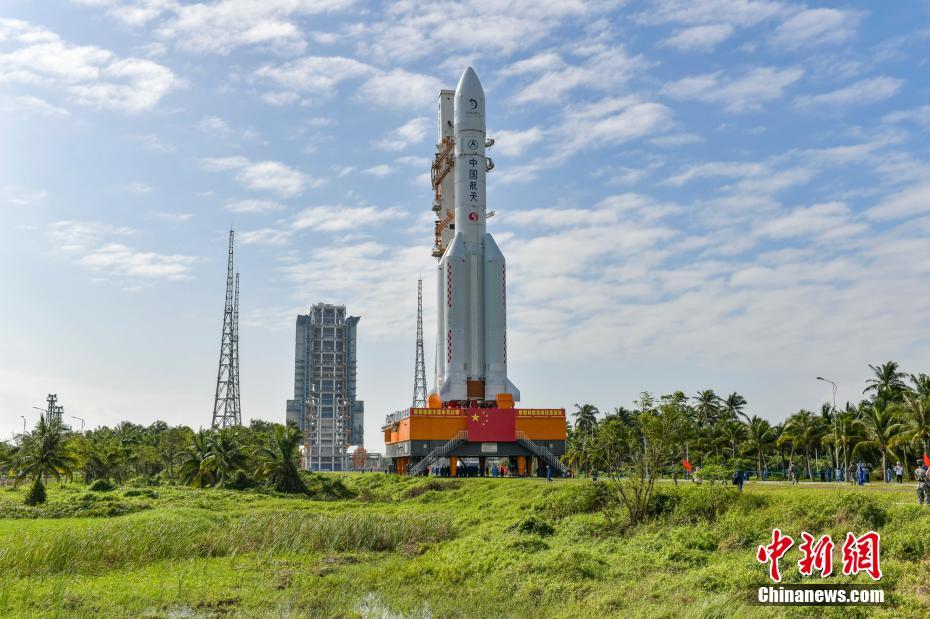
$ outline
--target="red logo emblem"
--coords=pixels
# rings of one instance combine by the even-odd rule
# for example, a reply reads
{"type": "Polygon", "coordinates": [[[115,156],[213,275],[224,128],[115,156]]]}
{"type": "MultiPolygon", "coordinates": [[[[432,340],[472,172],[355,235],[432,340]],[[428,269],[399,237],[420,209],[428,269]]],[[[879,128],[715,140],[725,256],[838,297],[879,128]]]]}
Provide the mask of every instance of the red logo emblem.
{"type": "Polygon", "coordinates": [[[470,221],[474,222],[478,221],[478,215],[476,212],[473,212],[469,213],[468,218],[470,221]]]}

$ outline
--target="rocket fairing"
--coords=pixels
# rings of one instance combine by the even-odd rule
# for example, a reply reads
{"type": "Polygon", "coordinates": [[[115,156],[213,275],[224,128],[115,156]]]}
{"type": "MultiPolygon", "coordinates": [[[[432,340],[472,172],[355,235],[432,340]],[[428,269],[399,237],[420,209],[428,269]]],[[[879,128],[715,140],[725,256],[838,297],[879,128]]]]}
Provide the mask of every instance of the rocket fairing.
{"type": "Polygon", "coordinates": [[[454,140],[454,163],[451,187],[448,178],[443,180],[443,204],[453,193],[454,207],[454,235],[440,258],[437,274],[438,296],[436,386],[433,391],[443,402],[474,400],[519,400],[519,391],[507,378],[506,333],[506,266],[504,257],[491,235],[486,232],[486,174],[490,167],[486,154],[485,96],[476,72],[469,66],[460,79],[453,98],[454,120],[449,128],[449,105],[443,105],[443,97],[448,97],[448,90],[440,94],[440,139],[451,136],[454,140]]]}

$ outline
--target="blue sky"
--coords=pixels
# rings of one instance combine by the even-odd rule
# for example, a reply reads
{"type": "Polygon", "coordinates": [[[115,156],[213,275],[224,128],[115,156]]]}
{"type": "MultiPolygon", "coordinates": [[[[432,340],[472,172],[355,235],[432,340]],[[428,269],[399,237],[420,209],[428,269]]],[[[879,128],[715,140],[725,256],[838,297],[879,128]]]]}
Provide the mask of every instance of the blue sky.
{"type": "Polygon", "coordinates": [[[428,170],[436,136],[434,98],[472,63],[484,83],[495,170],[488,178],[489,227],[508,259],[510,374],[528,406],[629,405],[641,390],[740,391],[754,413],[776,420],[830,398],[830,387],[813,379],[820,374],[840,383],[839,400],[859,398],[869,364],[895,358],[909,371],[930,371],[927,358],[930,269],[930,3],[799,3],[753,0],[435,2],[91,0],[6,0],[0,13],[0,430],[8,437],[50,392],[58,392],[66,411],[94,426],[120,420],[209,425],[221,328],[227,229],[232,222],[239,233],[243,416],[280,420],[293,385],[293,317],[317,300],[342,304],[360,316],[359,393],[366,403],[367,446],[380,450],[383,414],[410,404],[413,377],[416,278],[424,274],[428,375],[432,376],[434,268],[428,170]]]}

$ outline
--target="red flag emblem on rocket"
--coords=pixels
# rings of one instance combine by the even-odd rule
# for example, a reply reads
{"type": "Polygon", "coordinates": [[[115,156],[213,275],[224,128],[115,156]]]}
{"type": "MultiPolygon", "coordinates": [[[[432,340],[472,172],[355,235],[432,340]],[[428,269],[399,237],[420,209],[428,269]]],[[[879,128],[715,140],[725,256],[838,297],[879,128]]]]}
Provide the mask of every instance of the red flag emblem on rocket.
{"type": "Polygon", "coordinates": [[[514,442],[516,438],[516,421],[517,413],[516,409],[490,409],[474,408],[466,410],[468,438],[469,442],[514,442]]]}

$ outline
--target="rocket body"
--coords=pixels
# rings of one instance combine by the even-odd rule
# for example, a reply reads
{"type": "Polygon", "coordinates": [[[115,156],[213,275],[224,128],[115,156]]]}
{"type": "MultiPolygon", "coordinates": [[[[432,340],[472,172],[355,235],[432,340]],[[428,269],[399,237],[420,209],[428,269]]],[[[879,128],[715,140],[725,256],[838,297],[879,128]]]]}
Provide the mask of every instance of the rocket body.
{"type": "MultiPolygon", "coordinates": [[[[483,89],[473,69],[469,67],[461,77],[454,95],[454,159],[452,191],[454,206],[454,236],[440,259],[437,275],[439,311],[437,341],[436,385],[435,391],[443,401],[494,400],[503,394],[508,394],[517,402],[520,393],[507,377],[506,338],[506,267],[504,257],[490,234],[486,233],[486,179],[487,175],[485,101],[483,89]]],[[[440,121],[442,126],[444,114],[440,110],[440,121]]],[[[440,136],[446,128],[440,126],[440,136]]]]}

